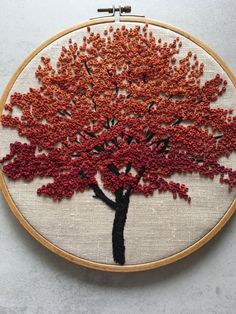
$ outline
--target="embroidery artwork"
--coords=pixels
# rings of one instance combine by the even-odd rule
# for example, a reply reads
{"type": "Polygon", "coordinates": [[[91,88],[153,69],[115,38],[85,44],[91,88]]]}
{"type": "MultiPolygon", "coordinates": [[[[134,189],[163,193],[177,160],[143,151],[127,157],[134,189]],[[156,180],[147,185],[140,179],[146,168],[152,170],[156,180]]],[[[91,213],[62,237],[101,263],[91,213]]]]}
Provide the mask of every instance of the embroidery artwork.
{"type": "Polygon", "coordinates": [[[71,198],[75,192],[82,192],[88,189],[93,190],[94,197],[107,205],[108,209],[114,211],[114,221],[111,234],[114,263],[125,265],[125,250],[124,229],[132,194],[142,194],[147,197],[152,195],[155,191],[172,193],[174,200],[178,197],[191,203],[191,196],[185,183],[171,181],[171,175],[178,173],[197,173],[202,176],[212,179],[218,174],[222,184],[228,184],[229,190],[236,186],[236,171],[221,164],[220,157],[227,157],[236,150],[236,117],[231,109],[223,109],[213,105],[227,89],[227,83],[218,73],[209,80],[201,83],[201,77],[204,73],[204,64],[198,60],[198,56],[190,51],[183,57],[178,56],[183,43],[177,36],[171,43],[163,42],[161,38],[154,38],[147,24],[143,27],[138,26],[129,28],[124,26],[114,29],[111,25],[102,35],[94,33],[89,26],[82,45],[70,40],[67,47],[63,46],[55,68],[50,62],[50,57],[44,56],[35,73],[40,85],[37,89],[29,87],[28,93],[13,93],[4,107],[5,111],[1,118],[2,126],[16,129],[21,137],[28,139],[28,143],[15,142],[10,144],[10,152],[0,160],[4,174],[12,180],[22,179],[30,181],[37,177],[45,177],[49,179],[48,183],[38,188],[37,192],[40,197],[47,196],[59,201],[63,198],[71,198]],[[19,116],[14,115],[15,107],[22,112],[19,116]]]}

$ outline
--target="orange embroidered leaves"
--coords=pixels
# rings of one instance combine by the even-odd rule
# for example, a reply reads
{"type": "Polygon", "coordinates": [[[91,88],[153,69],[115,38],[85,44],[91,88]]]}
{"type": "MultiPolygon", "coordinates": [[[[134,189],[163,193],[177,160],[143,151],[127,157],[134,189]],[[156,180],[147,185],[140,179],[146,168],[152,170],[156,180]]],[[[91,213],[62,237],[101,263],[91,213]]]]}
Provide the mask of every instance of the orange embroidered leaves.
{"type": "Polygon", "coordinates": [[[204,83],[200,81],[205,67],[190,50],[185,57],[180,57],[179,53],[183,44],[178,37],[170,43],[165,42],[160,38],[156,39],[148,30],[148,26],[129,28],[123,26],[114,30],[112,25],[100,35],[87,28],[88,33],[80,44],[69,40],[68,48],[63,46],[55,67],[48,57],[42,57],[42,64],[37,67],[36,76],[40,84],[40,88],[31,88],[24,94],[14,93],[5,108],[9,113],[2,115],[2,125],[17,128],[20,135],[26,137],[30,144],[13,143],[10,147],[10,152],[2,161],[4,173],[12,179],[23,178],[31,181],[35,176],[52,177],[52,182],[38,189],[38,194],[44,194],[54,198],[71,197],[74,192],[93,189],[96,198],[100,199],[116,211],[113,229],[113,249],[114,261],[124,264],[124,246],[123,231],[131,193],[142,193],[150,196],[155,190],[172,192],[174,199],[178,196],[190,202],[189,190],[185,185],[168,180],[175,173],[188,173],[197,172],[201,175],[211,178],[220,173],[220,182],[225,183],[231,188],[236,185],[236,171],[219,164],[219,157],[228,156],[236,149],[236,117],[232,115],[233,111],[211,106],[226,90],[227,83],[218,74],[204,83]],[[95,178],[99,172],[104,188],[114,193],[114,200],[107,197],[95,178]],[[14,107],[21,109],[21,116],[13,117],[14,107]]]}

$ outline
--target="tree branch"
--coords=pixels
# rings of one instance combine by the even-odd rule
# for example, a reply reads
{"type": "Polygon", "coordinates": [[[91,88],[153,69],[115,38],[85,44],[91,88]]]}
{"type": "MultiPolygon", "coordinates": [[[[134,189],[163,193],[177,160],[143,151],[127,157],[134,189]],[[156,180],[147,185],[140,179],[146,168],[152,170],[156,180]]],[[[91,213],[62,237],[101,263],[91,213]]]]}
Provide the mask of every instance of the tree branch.
{"type": "Polygon", "coordinates": [[[120,174],[117,167],[113,164],[109,164],[107,167],[108,169],[116,175],[119,176],[120,174]]]}
{"type": "Polygon", "coordinates": [[[162,143],[163,143],[163,147],[158,150],[157,152],[158,154],[163,153],[165,153],[166,152],[168,147],[169,147],[169,138],[165,138],[167,139],[160,140],[154,143],[158,144],[156,145],[158,146],[162,143]]]}
{"type": "Polygon", "coordinates": [[[218,135],[212,137],[215,139],[219,139],[223,137],[223,134],[218,135]]]}
{"type": "Polygon", "coordinates": [[[128,145],[129,144],[130,144],[133,139],[133,137],[131,136],[129,136],[126,141],[128,145]]]}
{"type": "Polygon", "coordinates": [[[92,197],[97,198],[101,200],[111,208],[116,210],[117,206],[116,202],[112,201],[111,199],[107,197],[100,187],[99,188],[98,184],[90,184],[90,186],[93,190],[95,194],[95,195],[92,197]]]}
{"type": "Polygon", "coordinates": [[[84,62],[85,68],[86,70],[89,75],[91,76],[91,71],[89,67],[88,66],[87,61],[84,62]]]}
{"type": "MultiPolygon", "coordinates": [[[[145,171],[145,167],[143,166],[142,166],[140,171],[138,173],[138,179],[136,183],[136,185],[138,185],[145,171]]],[[[129,199],[131,193],[132,187],[131,185],[130,185],[123,196],[124,197],[122,198],[129,199]]]]}
{"type": "Polygon", "coordinates": [[[115,191],[115,196],[117,205],[119,202],[120,204],[120,202],[123,198],[123,191],[124,191],[123,187],[121,187],[115,191]]]}
{"type": "Polygon", "coordinates": [[[94,106],[94,110],[96,111],[97,109],[97,105],[94,99],[93,100],[93,95],[91,99],[94,106]]]}
{"type": "Polygon", "coordinates": [[[96,138],[96,137],[95,133],[87,131],[88,130],[84,130],[84,134],[85,133],[89,136],[95,138],[96,138]]]}
{"type": "Polygon", "coordinates": [[[125,173],[128,174],[131,169],[132,165],[130,161],[126,167],[125,173]]]}
{"type": "Polygon", "coordinates": [[[60,114],[63,116],[65,116],[66,115],[71,117],[71,114],[67,111],[66,110],[64,111],[59,109],[58,112],[60,114]]]}
{"type": "Polygon", "coordinates": [[[183,120],[182,117],[180,117],[176,119],[172,124],[172,126],[180,124],[183,120]]]}
{"type": "Polygon", "coordinates": [[[120,93],[119,92],[119,88],[117,82],[114,83],[115,87],[116,94],[120,93]]]}
{"type": "Polygon", "coordinates": [[[104,149],[103,145],[96,145],[92,148],[98,152],[104,151],[104,149]]]}
{"type": "Polygon", "coordinates": [[[149,130],[148,131],[146,134],[146,141],[148,142],[153,139],[153,138],[155,135],[155,133],[154,133],[149,130]]]}

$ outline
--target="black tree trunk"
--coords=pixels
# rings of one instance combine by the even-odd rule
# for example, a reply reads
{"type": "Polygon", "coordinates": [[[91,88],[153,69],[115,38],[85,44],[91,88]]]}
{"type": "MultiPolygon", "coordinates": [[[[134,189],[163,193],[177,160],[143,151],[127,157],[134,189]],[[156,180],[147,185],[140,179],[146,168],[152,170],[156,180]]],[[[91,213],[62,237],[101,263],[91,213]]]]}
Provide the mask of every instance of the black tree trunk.
{"type": "Polygon", "coordinates": [[[128,209],[129,203],[129,197],[125,196],[123,196],[119,201],[118,199],[113,225],[112,236],[113,256],[115,262],[121,265],[125,265],[125,255],[124,234],[124,228],[127,216],[128,209]]]}
{"type": "Polygon", "coordinates": [[[130,188],[124,192],[122,187],[115,192],[116,197],[114,201],[107,197],[102,190],[97,184],[91,184],[90,186],[93,190],[95,194],[94,197],[100,199],[111,208],[115,211],[115,216],[113,224],[112,234],[112,238],[113,256],[115,262],[121,265],[125,265],[125,255],[124,234],[124,228],[127,216],[128,211],[131,188],[130,188]]]}

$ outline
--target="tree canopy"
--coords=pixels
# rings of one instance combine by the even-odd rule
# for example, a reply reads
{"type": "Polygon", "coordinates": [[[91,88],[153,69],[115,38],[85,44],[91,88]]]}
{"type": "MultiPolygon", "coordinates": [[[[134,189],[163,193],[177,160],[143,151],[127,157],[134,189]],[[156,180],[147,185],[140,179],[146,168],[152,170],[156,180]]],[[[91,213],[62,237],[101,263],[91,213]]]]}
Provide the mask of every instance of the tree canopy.
{"type": "Polygon", "coordinates": [[[129,198],[132,193],[142,193],[147,196],[157,190],[160,192],[167,191],[190,202],[191,198],[185,184],[172,181],[171,176],[176,173],[196,173],[211,178],[219,174],[221,183],[228,184],[230,189],[236,185],[236,171],[219,164],[220,157],[229,155],[236,150],[236,116],[232,116],[234,111],[212,106],[226,90],[227,84],[218,73],[209,80],[202,82],[201,77],[204,72],[204,64],[190,51],[184,56],[180,57],[182,42],[179,37],[168,43],[154,37],[147,25],[128,28],[123,26],[114,30],[112,26],[101,34],[92,32],[89,27],[80,46],[70,39],[67,47],[63,46],[56,64],[51,64],[49,57],[44,57],[35,74],[40,84],[39,88],[29,88],[28,93],[15,93],[11,95],[10,102],[5,105],[7,112],[2,115],[1,122],[4,126],[17,129],[20,136],[28,138],[29,143],[17,142],[10,144],[10,153],[1,160],[4,173],[14,180],[20,178],[31,180],[36,177],[48,177],[52,179],[49,183],[38,188],[38,194],[46,195],[58,200],[64,197],[70,197],[76,192],[93,189],[95,196],[115,210],[127,201],[124,207],[128,207],[129,198]],[[106,189],[114,193],[114,200],[105,195],[106,189]],[[15,106],[22,111],[19,117],[14,116],[15,106]],[[101,183],[96,179],[99,172],[101,179],[101,183]]]}

